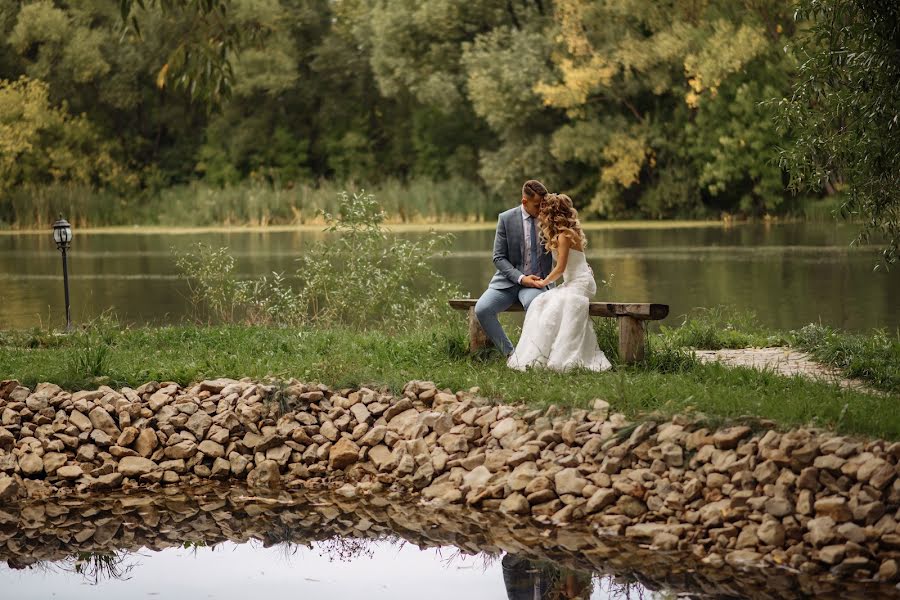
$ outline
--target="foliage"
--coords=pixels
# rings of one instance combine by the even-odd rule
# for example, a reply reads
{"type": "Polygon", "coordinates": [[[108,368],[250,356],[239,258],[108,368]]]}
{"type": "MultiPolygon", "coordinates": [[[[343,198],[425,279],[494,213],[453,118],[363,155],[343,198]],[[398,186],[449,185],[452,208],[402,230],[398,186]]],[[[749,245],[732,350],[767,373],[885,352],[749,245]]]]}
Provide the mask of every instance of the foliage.
{"type": "Polygon", "coordinates": [[[335,234],[337,239],[319,243],[301,258],[297,274],[303,283],[302,300],[311,319],[324,324],[341,324],[359,328],[376,325],[387,328],[408,328],[435,321],[440,317],[448,314],[447,299],[459,293],[458,289],[433,271],[429,260],[449,246],[450,236],[431,234],[422,242],[387,237],[383,224],[385,215],[373,194],[341,192],[337,215],[326,214],[327,232],[335,234]]]}
{"type": "Polygon", "coordinates": [[[734,307],[718,306],[710,308],[696,308],[683,317],[682,323],[678,327],[660,326],[661,336],[666,342],[677,347],[712,350],[727,348],[768,347],[785,344],[785,337],[777,332],[769,331],[758,324],[755,314],[750,311],[740,311],[734,307]]]}
{"type": "Polygon", "coordinates": [[[816,324],[811,324],[791,333],[792,345],[807,351],[818,361],[831,365],[841,370],[849,377],[862,379],[877,388],[894,393],[900,393],[900,330],[889,336],[884,330],[876,330],[866,335],[848,334],[829,327],[816,324]]]}
{"type": "MultiPolygon", "coordinates": [[[[171,23],[178,23],[181,27],[176,28],[175,44],[158,70],[155,84],[160,88],[167,87],[171,77],[177,87],[188,92],[191,98],[205,102],[212,108],[229,98],[235,83],[235,71],[231,61],[232,57],[275,26],[275,23],[256,18],[255,11],[239,10],[246,3],[224,0],[119,0],[121,18],[138,37],[142,34],[137,12],[158,8],[171,23]],[[237,5],[238,18],[231,18],[233,5],[237,5]]],[[[273,4],[255,0],[253,4],[273,4]]]]}
{"type": "Polygon", "coordinates": [[[56,108],[51,103],[48,85],[24,76],[15,81],[0,79],[0,202],[10,190],[27,184],[64,182],[85,185],[115,185],[129,179],[115,157],[115,144],[105,140],[83,116],[74,117],[68,114],[65,104],[56,108]]]}
{"type": "Polygon", "coordinates": [[[218,323],[239,323],[290,326],[304,325],[396,328],[403,330],[434,322],[450,312],[445,300],[460,292],[431,269],[430,259],[449,243],[450,236],[431,233],[421,242],[388,237],[384,225],[385,214],[373,194],[341,192],[336,215],[324,214],[329,239],[313,246],[300,258],[295,278],[300,282],[299,289],[293,289],[285,276],[279,273],[253,280],[239,280],[235,270],[236,261],[226,248],[215,249],[202,243],[196,244],[191,251],[177,255],[176,265],[189,282],[192,302],[197,312],[218,323]]]}
{"type": "Polygon", "coordinates": [[[799,0],[796,16],[811,23],[794,42],[794,52],[799,56],[800,66],[790,95],[779,102],[782,130],[793,132],[793,141],[781,153],[782,163],[790,170],[792,188],[796,190],[845,189],[846,197],[840,213],[864,223],[857,242],[866,242],[873,236],[883,236],[883,260],[891,264],[900,258],[900,49],[897,44],[900,34],[900,4],[892,0],[799,0]]]}
{"type": "MultiPolygon", "coordinates": [[[[31,158],[0,171],[6,191],[57,184],[99,191],[111,214],[137,215],[141,222],[183,222],[192,202],[213,222],[284,223],[313,218],[290,213],[293,190],[351,188],[362,182],[375,187],[424,185],[473,191],[456,215],[481,217],[515,201],[522,181],[533,176],[574,197],[585,218],[754,216],[803,214],[809,197],[788,195],[784,170],[772,157],[799,134],[798,154],[810,139],[806,125],[823,132],[829,121],[810,121],[827,106],[796,93],[783,129],[775,130],[767,98],[791,96],[791,88],[814,90],[858,79],[862,56],[876,56],[890,19],[867,25],[858,13],[846,12],[849,30],[835,38],[852,51],[859,40],[865,52],[828,63],[831,80],[805,76],[818,62],[804,59],[806,32],[826,27],[817,11],[833,6],[878,6],[886,0],[807,0],[799,22],[792,18],[793,0],[710,1],[590,0],[507,1],[403,0],[388,2],[306,0],[97,0],[87,2],[0,0],[0,79],[16,83],[23,75],[46,92],[45,113],[53,122],[11,119],[17,133],[2,136],[31,158]],[[258,197],[259,213],[242,217],[233,189],[269,187],[274,194],[258,197]],[[219,211],[203,192],[190,199],[188,191],[218,189],[234,203],[219,211]],[[785,45],[802,48],[785,54],[785,45]]],[[[892,92],[880,84],[897,80],[886,57],[864,82],[852,92],[876,116],[828,138],[848,158],[875,147],[886,160],[870,162],[851,182],[847,165],[835,168],[829,194],[848,182],[847,212],[856,219],[869,219],[872,233],[892,220],[896,147],[878,145],[879,139],[894,140],[892,92]],[[887,194],[876,195],[876,174],[887,194]]],[[[21,226],[49,219],[13,206],[0,188],[0,221],[21,226]]],[[[442,204],[429,200],[421,216],[443,218],[442,204]]],[[[8,100],[17,107],[41,102],[33,95],[8,100]]],[[[91,212],[90,223],[106,224],[110,218],[91,212]]]]}

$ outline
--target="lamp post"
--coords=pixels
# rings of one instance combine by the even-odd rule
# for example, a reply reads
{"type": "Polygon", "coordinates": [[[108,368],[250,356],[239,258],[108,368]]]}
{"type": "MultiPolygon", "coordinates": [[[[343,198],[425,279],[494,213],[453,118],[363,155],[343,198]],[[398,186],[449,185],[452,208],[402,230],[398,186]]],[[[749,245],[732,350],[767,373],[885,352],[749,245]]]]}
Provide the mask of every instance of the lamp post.
{"type": "Polygon", "coordinates": [[[69,248],[72,238],[72,227],[60,214],[60,218],[53,224],[53,238],[58,248],[62,254],[62,258],[64,282],[66,318],[66,331],[71,330],[70,305],[67,266],[67,249],[69,248]]]}

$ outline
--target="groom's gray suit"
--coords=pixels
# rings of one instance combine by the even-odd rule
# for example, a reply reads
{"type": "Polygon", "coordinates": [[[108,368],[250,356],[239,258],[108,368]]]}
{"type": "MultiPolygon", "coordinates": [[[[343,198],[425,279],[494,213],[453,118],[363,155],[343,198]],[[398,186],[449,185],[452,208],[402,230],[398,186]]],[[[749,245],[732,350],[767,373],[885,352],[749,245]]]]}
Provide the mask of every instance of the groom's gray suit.
{"type": "Polygon", "coordinates": [[[509,355],[513,350],[512,344],[499,322],[497,315],[508,308],[517,300],[527,309],[535,297],[547,290],[520,285],[520,280],[527,275],[534,275],[543,279],[552,271],[552,257],[539,242],[539,228],[536,227],[536,219],[527,215],[521,205],[500,214],[496,230],[493,253],[493,261],[497,269],[491,280],[488,288],[479,299],[475,308],[476,315],[487,335],[504,355],[509,355]],[[532,264],[531,254],[527,250],[532,242],[536,244],[537,265],[532,264]],[[537,231],[538,235],[532,240],[530,231],[537,231]]]}

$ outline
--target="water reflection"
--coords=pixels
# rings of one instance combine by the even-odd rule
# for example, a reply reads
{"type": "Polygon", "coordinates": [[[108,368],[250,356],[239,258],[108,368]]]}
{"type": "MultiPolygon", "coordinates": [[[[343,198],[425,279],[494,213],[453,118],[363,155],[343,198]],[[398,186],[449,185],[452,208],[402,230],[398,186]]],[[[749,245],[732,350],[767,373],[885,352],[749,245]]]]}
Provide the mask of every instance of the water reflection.
{"type": "Polygon", "coordinates": [[[740,597],[767,599],[825,594],[845,598],[888,597],[898,589],[873,583],[841,581],[829,575],[816,578],[785,568],[755,569],[726,565],[710,568],[690,554],[658,551],[628,539],[608,538],[585,525],[559,528],[537,526],[530,520],[474,511],[458,506],[436,506],[410,502],[406,494],[339,496],[324,492],[298,491],[260,498],[242,488],[209,485],[188,490],[168,489],[151,492],[115,493],[103,498],[57,498],[0,507],[0,558],[9,568],[0,570],[0,588],[17,598],[50,596],[46,592],[70,587],[72,575],[132,597],[176,585],[190,586],[200,595],[216,597],[241,597],[233,587],[250,579],[280,596],[300,579],[319,583],[323,597],[352,597],[380,595],[393,598],[497,598],[505,594],[509,599],[629,598],[657,592],[703,598],[740,597]],[[427,556],[414,549],[455,549],[450,561],[438,570],[433,550],[427,556]],[[307,549],[312,547],[326,558],[317,562],[307,549]]]}
{"type": "MultiPolygon", "coordinates": [[[[853,249],[848,245],[856,229],[852,226],[828,224],[745,225],[726,227],[717,226],[668,229],[588,229],[588,256],[598,278],[615,273],[613,289],[600,291],[618,300],[663,302],[672,306],[670,324],[694,307],[726,304],[754,310],[765,325],[789,330],[814,321],[851,330],[900,327],[900,312],[895,310],[900,294],[900,271],[872,273],[878,255],[874,248],[853,249]]],[[[196,241],[230,248],[241,276],[254,277],[273,272],[295,273],[297,258],[313,243],[324,238],[322,232],[307,231],[242,231],[193,234],[80,234],[70,256],[73,315],[77,321],[88,320],[111,308],[125,322],[155,324],[180,322],[189,314],[188,287],[178,276],[172,250],[185,251],[196,241]]],[[[58,255],[48,235],[4,234],[0,236],[0,329],[58,324],[62,318],[58,255]]],[[[435,269],[472,296],[481,294],[493,271],[490,252],[494,230],[482,227],[457,231],[450,256],[434,259],[435,269]]],[[[422,234],[403,233],[411,238],[422,234]]]]}

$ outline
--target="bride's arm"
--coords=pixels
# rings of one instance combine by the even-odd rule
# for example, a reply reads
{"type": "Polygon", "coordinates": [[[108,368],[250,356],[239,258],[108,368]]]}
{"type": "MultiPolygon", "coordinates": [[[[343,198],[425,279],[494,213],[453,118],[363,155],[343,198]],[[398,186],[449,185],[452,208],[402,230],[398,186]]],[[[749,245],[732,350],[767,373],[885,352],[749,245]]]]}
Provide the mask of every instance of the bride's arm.
{"type": "Polygon", "coordinates": [[[556,265],[549,275],[545,278],[536,282],[538,287],[545,287],[560,278],[565,270],[569,256],[569,252],[572,242],[569,236],[564,234],[559,234],[557,238],[558,244],[556,265]]]}

